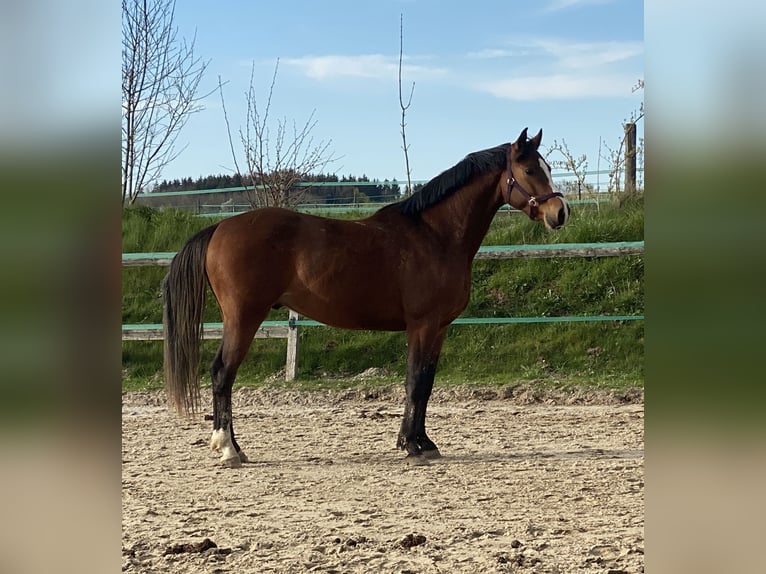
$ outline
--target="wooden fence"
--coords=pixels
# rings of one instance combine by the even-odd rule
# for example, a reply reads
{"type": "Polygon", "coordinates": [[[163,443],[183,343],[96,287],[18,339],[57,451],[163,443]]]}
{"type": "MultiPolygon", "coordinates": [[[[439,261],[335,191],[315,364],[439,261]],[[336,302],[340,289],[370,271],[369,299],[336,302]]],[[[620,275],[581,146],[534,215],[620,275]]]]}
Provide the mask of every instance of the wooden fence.
{"type": "MultiPolygon", "coordinates": [[[[550,258],[555,257],[595,257],[637,255],[644,252],[644,241],[629,242],[598,243],[582,244],[554,244],[499,246],[481,246],[475,259],[550,258]]],[[[303,320],[298,314],[291,310],[287,321],[264,321],[254,337],[259,338],[287,338],[286,369],[286,381],[293,381],[297,375],[299,348],[299,335],[301,326],[318,326],[322,324],[314,321],[303,320]]],[[[501,318],[458,318],[453,324],[501,324],[527,322],[542,322],[630,320],[643,319],[643,315],[625,316],[523,317],[501,318]]],[[[123,324],[122,329],[122,341],[163,340],[163,326],[159,324],[123,324]]],[[[123,267],[148,266],[168,266],[176,253],[170,252],[160,253],[122,253],[122,263],[123,267]]],[[[208,339],[220,339],[222,335],[222,324],[218,323],[203,324],[203,338],[208,339]]]]}

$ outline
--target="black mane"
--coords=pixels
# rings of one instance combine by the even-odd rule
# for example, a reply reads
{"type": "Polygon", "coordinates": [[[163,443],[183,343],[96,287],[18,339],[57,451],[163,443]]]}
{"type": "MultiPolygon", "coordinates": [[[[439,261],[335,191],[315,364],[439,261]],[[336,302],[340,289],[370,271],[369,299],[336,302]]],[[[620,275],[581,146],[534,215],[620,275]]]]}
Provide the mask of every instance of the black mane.
{"type": "Polygon", "coordinates": [[[448,197],[475,177],[488,171],[506,167],[507,161],[507,155],[510,144],[506,143],[496,147],[471,153],[453,167],[446,170],[432,179],[413,195],[397,204],[402,213],[410,215],[419,213],[448,197]]]}

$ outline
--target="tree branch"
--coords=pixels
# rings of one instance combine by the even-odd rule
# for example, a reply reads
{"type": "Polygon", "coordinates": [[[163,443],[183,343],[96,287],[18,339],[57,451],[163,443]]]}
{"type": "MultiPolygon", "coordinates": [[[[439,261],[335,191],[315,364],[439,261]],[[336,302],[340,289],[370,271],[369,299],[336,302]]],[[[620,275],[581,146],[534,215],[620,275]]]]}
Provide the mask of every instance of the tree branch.
{"type": "Polygon", "coordinates": [[[209,94],[198,96],[199,85],[209,63],[195,56],[196,32],[190,42],[178,39],[178,31],[174,23],[175,0],[122,0],[123,23],[122,78],[123,105],[122,132],[122,194],[123,204],[134,202],[138,194],[159,178],[162,170],[184,150],[175,148],[176,139],[191,115],[202,109],[201,101],[209,94]]]}
{"type": "Polygon", "coordinates": [[[399,55],[398,78],[399,100],[401,111],[401,124],[402,148],[404,152],[407,181],[407,186],[406,195],[412,195],[411,172],[408,153],[409,146],[406,139],[406,112],[411,104],[414,91],[415,83],[413,82],[411,87],[409,96],[406,104],[404,103],[402,89],[402,72],[403,50],[403,14],[400,13],[400,48],[399,55]]]}
{"type": "Polygon", "coordinates": [[[245,129],[240,128],[240,138],[254,187],[252,196],[247,197],[253,207],[268,205],[287,206],[294,204],[301,198],[294,193],[295,184],[337,159],[329,151],[331,141],[314,143],[312,133],[317,124],[315,109],[301,127],[293,120],[290,129],[287,118],[279,118],[272,125],[270,118],[279,65],[277,60],[271,80],[265,107],[261,110],[258,105],[254,83],[254,62],[251,68],[250,84],[246,94],[247,108],[245,129]]]}

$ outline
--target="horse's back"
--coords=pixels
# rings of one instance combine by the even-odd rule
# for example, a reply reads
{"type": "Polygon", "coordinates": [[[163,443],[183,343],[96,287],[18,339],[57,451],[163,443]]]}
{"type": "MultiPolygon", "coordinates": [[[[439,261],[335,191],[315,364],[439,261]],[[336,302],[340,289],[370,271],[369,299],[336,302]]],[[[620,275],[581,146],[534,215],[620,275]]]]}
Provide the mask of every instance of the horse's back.
{"type": "Polygon", "coordinates": [[[400,273],[402,255],[401,234],[372,218],[350,221],[318,217],[278,208],[261,208],[222,221],[210,242],[207,258],[207,270],[210,283],[224,311],[235,305],[263,308],[280,303],[319,321],[346,328],[400,330],[404,328],[400,273]]]}

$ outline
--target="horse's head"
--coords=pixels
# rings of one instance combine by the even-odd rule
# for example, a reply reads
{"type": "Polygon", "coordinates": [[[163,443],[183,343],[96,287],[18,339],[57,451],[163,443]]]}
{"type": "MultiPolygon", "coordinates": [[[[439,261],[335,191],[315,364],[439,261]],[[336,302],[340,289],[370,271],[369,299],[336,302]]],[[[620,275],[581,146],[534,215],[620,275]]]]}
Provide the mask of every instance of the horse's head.
{"type": "Polygon", "coordinates": [[[503,197],[505,202],[527,214],[533,220],[542,221],[550,229],[558,229],[568,221],[570,211],[567,203],[563,196],[557,189],[552,180],[550,167],[538,151],[542,136],[542,129],[532,139],[527,139],[527,128],[525,128],[515,142],[511,144],[508,154],[506,173],[500,184],[503,188],[503,197]]]}

